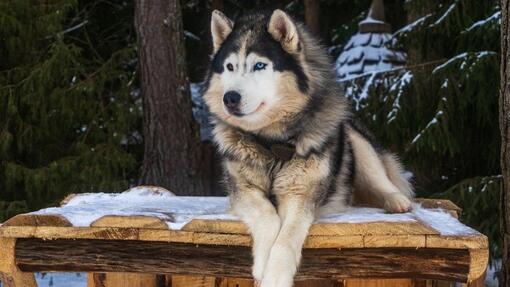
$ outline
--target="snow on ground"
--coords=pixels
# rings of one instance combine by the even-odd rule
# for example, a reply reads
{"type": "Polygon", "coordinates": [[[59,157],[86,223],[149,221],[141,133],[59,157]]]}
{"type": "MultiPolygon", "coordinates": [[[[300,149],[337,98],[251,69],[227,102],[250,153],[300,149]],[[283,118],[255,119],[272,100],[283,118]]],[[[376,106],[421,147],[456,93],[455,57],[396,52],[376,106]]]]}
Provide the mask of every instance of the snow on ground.
{"type": "MultiPolygon", "coordinates": [[[[152,216],[160,218],[165,221],[170,229],[179,230],[193,219],[209,219],[238,220],[235,216],[229,214],[229,202],[227,197],[198,197],[176,196],[163,188],[146,186],[132,188],[125,192],[116,194],[98,193],[81,194],[71,198],[64,206],[56,208],[48,208],[33,213],[38,214],[60,214],[69,220],[74,226],[85,227],[105,215],[137,216],[152,216]]],[[[442,235],[458,235],[475,234],[476,231],[464,225],[445,211],[438,209],[425,209],[417,204],[412,212],[401,214],[386,214],[383,209],[369,208],[352,208],[347,212],[331,215],[318,219],[317,222],[334,223],[358,223],[379,221],[396,222],[413,222],[418,219],[437,229],[442,235]]]]}
{"type": "MultiPolygon", "coordinates": [[[[38,287],[87,287],[87,277],[86,273],[64,273],[56,272],[54,273],[36,273],[35,275],[38,287]]],[[[0,281],[0,287],[4,286],[0,281]]]]}

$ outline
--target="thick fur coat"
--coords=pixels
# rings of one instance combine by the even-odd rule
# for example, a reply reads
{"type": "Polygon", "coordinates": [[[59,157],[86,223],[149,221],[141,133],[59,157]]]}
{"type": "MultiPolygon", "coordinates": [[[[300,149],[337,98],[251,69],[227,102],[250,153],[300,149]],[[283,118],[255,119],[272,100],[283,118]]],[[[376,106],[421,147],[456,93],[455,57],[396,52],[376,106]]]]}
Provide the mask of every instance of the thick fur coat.
{"type": "Polygon", "coordinates": [[[411,207],[412,187],[402,175],[402,168],[396,157],[377,146],[368,132],[353,119],[351,111],[336,82],[331,62],[324,49],[304,27],[280,9],[269,13],[256,13],[243,16],[234,23],[219,11],[213,11],[211,24],[214,52],[204,91],[204,98],[214,121],[214,138],[220,152],[224,157],[225,181],[230,193],[232,211],[246,223],[253,237],[253,277],[263,287],[290,287],[300,262],[302,246],[314,218],[324,214],[341,212],[354,205],[383,207],[389,212],[407,212],[411,207]]]}

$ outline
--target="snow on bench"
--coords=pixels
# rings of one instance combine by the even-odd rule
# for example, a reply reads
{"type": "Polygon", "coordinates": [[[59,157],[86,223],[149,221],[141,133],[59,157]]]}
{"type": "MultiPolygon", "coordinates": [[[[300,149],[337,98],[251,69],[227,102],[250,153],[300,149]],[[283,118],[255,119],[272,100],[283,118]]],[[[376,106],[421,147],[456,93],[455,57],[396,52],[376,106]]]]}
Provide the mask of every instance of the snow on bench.
{"type": "MultiPolygon", "coordinates": [[[[140,186],[118,194],[98,193],[72,195],[65,199],[60,207],[49,208],[13,217],[0,226],[0,242],[3,238],[16,240],[16,263],[30,271],[86,271],[160,273],[221,275],[243,278],[250,278],[251,257],[249,249],[251,238],[245,225],[234,216],[229,214],[229,202],[227,197],[192,197],[176,196],[163,188],[148,186],[140,186]],[[97,260],[96,254],[101,254],[102,261],[97,260]],[[237,267],[224,269],[233,264],[237,267]]],[[[317,219],[310,229],[303,251],[303,264],[297,277],[302,279],[325,278],[404,278],[408,277],[446,279],[466,282],[479,278],[487,268],[488,254],[488,244],[487,237],[464,225],[457,219],[460,209],[448,200],[421,199],[416,202],[412,212],[400,214],[387,214],[383,210],[374,208],[352,208],[345,212],[317,219]],[[323,268],[336,261],[345,263],[342,268],[323,268]]]]}
{"type": "MultiPolygon", "coordinates": [[[[170,230],[180,230],[194,220],[220,220],[235,221],[239,220],[233,215],[229,214],[229,203],[227,197],[200,197],[178,196],[163,188],[150,186],[140,186],[128,190],[122,193],[91,193],[74,195],[65,200],[61,207],[43,209],[29,214],[36,215],[58,215],[63,217],[76,227],[90,227],[99,219],[105,216],[133,216],[154,217],[160,219],[167,224],[170,230]]],[[[384,210],[375,208],[353,208],[347,212],[331,215],[318,219],[315,223],[363,223],[376,222],[411,223],[422,222],[436,230],[442,235],[468,235],[479,234],[475,230],[462,224],[446,210],[439,208],[427,209],[416,203],[412,212],[400,214],[387,214],[384,210]]]]}

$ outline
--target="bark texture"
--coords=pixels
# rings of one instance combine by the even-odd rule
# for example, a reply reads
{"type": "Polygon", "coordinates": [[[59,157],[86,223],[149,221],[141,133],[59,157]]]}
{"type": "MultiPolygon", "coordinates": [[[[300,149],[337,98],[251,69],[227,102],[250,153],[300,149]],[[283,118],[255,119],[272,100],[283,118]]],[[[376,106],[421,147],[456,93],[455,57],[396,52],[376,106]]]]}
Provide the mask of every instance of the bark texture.
{"type": "Polygon", "coordinates": [[[203,160],[198,124],[193,120],[192,107],[186,69],[186,59],[184,41],[183,24],[179,0],[136,0],[135,23],[138,37],[141,85],[144,113],[144,141],[145,145],[141,179],[142,184],[158,185],[166,188],[179,195],[204,195],[209,193],[207,170],[208,163],[203,160]]]}
{"type": "MultiPolygon", "coordinates": [[[[76,271],[101,272],[128,272],[162,274],[182,274],[219,277],[251,278],[251,269],[252,261],[250,247],[203,245],[144,241],[86,240],[48,240],[27,238],[19,240],[16,246],[16,263],[22,271],[36,272],[43,271],[57,271],[72,272],[76,271]]],[[[331,279],[362,278],[403,278],[436,279],[466,282],[470,264],[470,255],[467,249],[402,248],[354,248],[352,249],[303,249],[303,262],[295,279],[301,280],[326,278],[331,279]]]]}
{"type": "Polygon", "coordinates": [[[305,9],[305,22],[310,31],[314,33],[315,35],[319,36],[320,34],[320,26],[319,17],[320,5],[320,1],[314,0],[306,0],[304,1],[305,9]]]}
{"type": "Polygon", "coordinates": [[[502,15],[501,26],[501,83],[500,106],[500,125],[502,142],[501,151],[501,165],[503,180],[502,179],[501,202],[501,225],[503,257],[503,261],[501,274],[502,286],[510,286],[510,20],[509,16],[510,10],[510,0],[501,0],[502,15]]]}

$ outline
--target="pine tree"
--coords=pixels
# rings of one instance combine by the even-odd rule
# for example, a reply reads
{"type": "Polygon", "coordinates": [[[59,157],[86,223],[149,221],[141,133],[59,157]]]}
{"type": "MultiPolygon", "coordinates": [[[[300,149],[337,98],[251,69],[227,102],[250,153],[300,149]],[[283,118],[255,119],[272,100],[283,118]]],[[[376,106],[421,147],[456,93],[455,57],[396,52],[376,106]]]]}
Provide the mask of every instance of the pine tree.
{"type": "Polygon", "coordinates": [[[0,98],[0,221],[17,213],[37,209],[55,203],[68,193],[121,190],[127,187],[136,169],[139,156],[139,145],[140,111],[133,96],[132,80],[136,64],[130,22],[123,23],[132,12],[132,7],[105,1],[53,1],[18,0],[0,2],[0,98]]]}
{"type": "MultiPolygon", "coordinates": [[[[499,153],[500,139],[498,130],[499,52],[501,11],[497,0],[409,0],[405,7],[411,22],[394,33],[394,40],[387,45],[398,43],[398,47],[408,52],[410,60],[405,68],[371,73],[344,82],[348,96],[357,102],[357,113],[384,144],[401,155],[413,174],[419,196],[444,197],[452,200],[463,208],[463,220],[489,236],[492,243],[497,243],[499,231],[498,218],[498,195],[501,179],[499,164],[499,153]]],[[[499,253],[498,244],[492,244],[493,255],[499,253]]]]}

